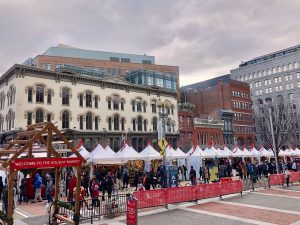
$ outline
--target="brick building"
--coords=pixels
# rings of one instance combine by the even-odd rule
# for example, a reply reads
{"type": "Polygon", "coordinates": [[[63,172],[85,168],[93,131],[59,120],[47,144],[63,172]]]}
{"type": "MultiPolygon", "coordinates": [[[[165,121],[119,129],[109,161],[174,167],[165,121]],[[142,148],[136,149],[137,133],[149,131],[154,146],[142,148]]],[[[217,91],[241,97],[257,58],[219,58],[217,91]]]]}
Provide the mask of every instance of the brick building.
{"type": "MultiPolygon", "coordinates": [[[[233,119],[233,134],[235,143],[241,145],[245,144],[249,146],[254,142],[254,122],[253,117],[252,102],[250,98],[250,89],[248,84],[246,83],[230,79],[230,75],[225,75],[216,78],[182,87],[181,90],[181,102],[189,102],[195,105],[194,116],[200,118],[204,115],[209,115],[218,110],[223,110],[224,115],[227,113],[232,112],[234,116],[233,119]]],[[[226,119],[222,119],[224,122],[224,130],[228,125],[228,121],[226,119]]]]}
{"type": "Polygon", "coordinates": [[[224,141],[224,136],[223,131],[224,125],[223,120],[221,120],[212,116],[207,116],[204,118],[195,117],[194,111],[196,106],[188,102],[183,103],[178,103],[178,113],[179,125],[180,137],[178,145],[185,150],[190,149],[191,146],[196,144],[204,147],[212,143],[215,146],[219,146],[223,145],[224,141]]]}

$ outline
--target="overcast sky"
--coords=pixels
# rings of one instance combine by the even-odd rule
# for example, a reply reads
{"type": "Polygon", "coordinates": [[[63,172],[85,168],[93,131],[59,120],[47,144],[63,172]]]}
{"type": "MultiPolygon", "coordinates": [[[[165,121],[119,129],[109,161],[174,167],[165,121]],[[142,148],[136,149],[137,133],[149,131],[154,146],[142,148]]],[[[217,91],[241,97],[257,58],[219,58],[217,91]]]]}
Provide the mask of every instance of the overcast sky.
{"type": "Polygon", "coordinates": [[[44,52],[50,46],[54,46],[60,43],[81,48],[108,51],[155,55],[157,64],[179,65],[180,69],[180,85],[185,85],[228,73],[233,68],[237,67],[240,62],[277,50],[299,44],[300,38],[299,22],[300,18],[300,1],[265,0],[233,1],[229,0],[223,1],[205,0],[201,1],[185,0],[116,0],[98,1],[56,0],[43,1],[37,0],[0,0],[0,75],[15,63],[22,63],[29,57],[33,57],[44,52]]]}

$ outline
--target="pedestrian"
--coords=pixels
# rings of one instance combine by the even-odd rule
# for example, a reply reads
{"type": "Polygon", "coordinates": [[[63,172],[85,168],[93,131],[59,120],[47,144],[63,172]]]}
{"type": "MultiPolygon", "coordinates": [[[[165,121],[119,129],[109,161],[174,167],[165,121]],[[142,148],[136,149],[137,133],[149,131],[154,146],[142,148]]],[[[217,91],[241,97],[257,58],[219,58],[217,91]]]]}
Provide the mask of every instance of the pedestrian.
{"type": "Polygon", "coordinates": [[[150,190],[150,180],[147,174],[145,174],[143,180],[143,184],[145,188],[145,190],[150,190]]]}
{"type": "Polygon", "coordinates": [[[99,191],[100,185],[95,176],[93,176],[92,181],[91,193],[92,201],[92,205],[95,207],[99,207],[99,201],[98,199],[99,195],[99,191]]]}
{"type": "Polygon", "coordinates": [[[293,171],[296,172],[297,172],[297,166],[295,161],[293,161],[292,166],[291,166],[293,171]]]}
{"type": "Polygon", "coordinates": [[[286,169],[284,174],[286,182],[287,187],[289,187],[289,185],[290,173],[288,169],[286,169]]]}
{"type": "Polygon", "coordinates": [[[114,194],[117,198],[118,197],[118,193],[119,189],[118,180],[115,172],[115,175],[112,175],[113,181],[113,196],[114,194]]]}
{"type": "Polygon", "coordinates": [[[47,174],[46,177],[47,181],[46,188],[46,197],[48,204],[51,203],[53,203],[52,194],[53,189],[54,191],[54,186],[51,175],[49,174],[47,174]]]}
{"type": "Polygon", "coordinates": [[[26,202],[28,204],[27,188],[27,183],[26,178],[23,178],[21,181],[21,185],[19,187],[20,193],[19,204],[23,203],[21,202],[26,202]]]}
{"type": "Polygon", "coordinates": [[[70,172],[70,177],[68,187],[69,193],[68,197],[69,195],[69,201],[73,201],[74,196],[73,195],[73,191],[75,187],[76,189],[76,180],[77,180],[74,174],[72,173],[74,172],[70,172]]]}
{"type": "Polygon", "coordinates": [[[8,202],[8,188],[6,184],[5,183],[3,190],[3,196],[2,200],[3,202],[2,206],[3,210],[4,213],[7,214],[8,202]]]}
{"type": "Polygon", "coordinates": [[[138,189],[139,178],[138,171],[135,171],[134,180],[134,184],[136,187],[135,191],[139,190],[138,189]]]}
{"type": "Polygon", "coordinates": [[[0,176],[0,201],[2,199],[2,195],[4,186],[2,178],[2,176],[0,176]]]}
{"type": "Polygon", "coordinates": [[[204,168],[204,173],[203,171],[204,175],[204,183],[209,183],[209,170],[207,164],[204,168]]]}
{"type": "Polygon", "coordinates": [[[86,196],[89,197],[89,187],[90,179],[88,173],[87,173],[85,174],[84,175],[82,185],[84,188],[86,196]]]}
{"type": "Polygon", "coordinates": [[[113,183],[114,185],[112,175],[110,171],[109,171],[107,176],[106,177],[106,189],[108,194],[108,198],[111,198],[111,196],[113,188],[113,183]]]}
{"type": "Polygon", "coordinates": [[[187,175],[187,168],[184,164],[182,167],[183,167],[183,173],[185,181],[187,180],[186,173],[187,175]]]}
{"type": "Polygon", "coordinates": [[[106,180],[105,176],[102,176],[100,183],[100,190],[102,193],[102,201],[106,200],[105,199],[106,185],[106,180]]]}
{"type": "Polygon", "coordinates": [[[154,177],[154,172],[152,169],[149,175],[149,178],[150,186],[152,186],[153,190],[155,190],[154,177]]]}
{"type": "Polygon", "coordinates": [[[35,203],[37,201],[42,202],[41,191],[43,183],[42,185],[42,179],[39,174],[38,172],[35,176],[34,189],[35,187],[35,196],[33,201],[31,202],[35,203]]]}
{"type": "Polygon", "coordinates": [[[128,189],[129,178],[128,174],[124,169],[123,180],[123,185],[122,189],[126,189],[124,188],[128,189]]]}
{"type": "Polygon", "coordinates": [[[192,165],[190,169],[189,177],[191,181],[191,185],[195,185],[196,183],[196,172],[193,167],[192,165]]]}

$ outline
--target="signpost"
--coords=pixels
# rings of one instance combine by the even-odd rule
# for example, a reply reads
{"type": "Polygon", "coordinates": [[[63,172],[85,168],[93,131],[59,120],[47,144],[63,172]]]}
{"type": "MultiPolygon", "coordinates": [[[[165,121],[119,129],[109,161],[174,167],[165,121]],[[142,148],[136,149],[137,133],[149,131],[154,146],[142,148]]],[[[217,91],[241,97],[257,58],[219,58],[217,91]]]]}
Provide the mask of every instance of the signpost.
{"type": "Polygon", "coordinates": [[[136,225],[138,224],[137,215],[137,199],[132,196],[129,196],[127,199],[127,207],[126,220],[126,224],[129,225],[136,225]]]}

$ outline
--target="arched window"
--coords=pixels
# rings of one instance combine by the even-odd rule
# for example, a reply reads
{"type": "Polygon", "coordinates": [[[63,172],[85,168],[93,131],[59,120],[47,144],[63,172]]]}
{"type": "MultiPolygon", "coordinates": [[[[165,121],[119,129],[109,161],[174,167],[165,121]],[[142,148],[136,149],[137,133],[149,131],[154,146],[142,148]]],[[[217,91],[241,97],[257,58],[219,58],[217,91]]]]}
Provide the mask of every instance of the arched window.
{"type": "Polygon", "coordinates": [[[69,105],[69,95],[70,97],[69,93],[69,89],[67,88],[63,88],[62,91],[62,104],[65,105],[69,105]]]}
{"type": "Polygon", "coordinates": [[[142,112],[142,106],[141,101],[138,101],[136,105],[137,105],[137,112],[142,112]]]}
{"type": "Polygon", "coordinates": [[[117,115],[115,115],[113,119],[114,121],[113,120],[114,126],[114,130],[119,130],[119,116],[117,115]]]}
{"type": "Polygon", "coordinates": [[[86,107],[92,107],[92,93],[90,92],[86,92],[86,107]]]}
{"type": "Polygon", "coordinates": [[[68,111],[64,111],[62,114],[62,128],[64,129],[65,128],[69,128],[69,112],[68,111]]]}
{"type": "Polygon", "coordinates": [[[88,130],[92,130],[92,114],[91,113],[87,113],[86,116],[86,129],[88,130]]]}
{"type": "Polygon", "coordinates": [[[294,68],[298,68],[298,63],[296,61],[294,64],[294,68]]]}
{"type": "Polygon", "coordinates": [[[138,131],[142,131],[142,118],[140,115],[137,119],[138,127],[138,131]]]}
{"type": "Polygon", "coordinates": [[[289,70],[293,69],[292,68],[292,66],[291,62],[288,66],[289,70]]]}
{"type": "Polygon", "coordinates": [[[123,132],[125,129],[125,119],[123,117],[121,120],[121,128],[123,132]]]}
{"type": "Polygon", "coordinates": [[[37,111],[36,109],[35,123],[37,123],[44,122],[44,113],[42,109],[38,109],[37,111]]]}
{"type": "Polygon", "coordinates": [[[153,122],[152,120],[153,126],[153,131],[157,131],[157,117],[153,117],[153,122]]]}

